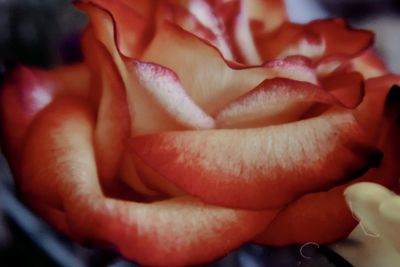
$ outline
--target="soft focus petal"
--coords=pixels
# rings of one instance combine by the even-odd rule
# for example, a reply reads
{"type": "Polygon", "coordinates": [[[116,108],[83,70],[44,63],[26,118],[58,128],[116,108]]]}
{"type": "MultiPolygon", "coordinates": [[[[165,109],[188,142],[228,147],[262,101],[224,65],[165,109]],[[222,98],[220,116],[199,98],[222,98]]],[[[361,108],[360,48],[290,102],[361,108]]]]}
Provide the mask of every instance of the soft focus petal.
{"type": "MultiPolygon", "coordinates": [[[[87,153],[87,146],[80,146],[79,150],[69,151],[72,140],[68,137],[75,136],[88,128],[87,123],[94,124],[94,115],[90,109],[80,99],[68,97],[63,97],[55,100],[41,112],[27,134],[26,141],[22,154],[20,182],[22,191],[26,197],[41,200],[44,204],[48,204],[54,207],[62,207],[62,199],[58,192],[63,175],[80,177],[91,169],[86,169],[86,161],[81,161],[79,166],[70,166],[70,161],[87,153]],[[68,172],[63,173],[62,168],[70,168],[68,172]],[[68,124],[68,128],[62,126],[68,124]]],[[[87,139],[92,143],[92,131],[89,135],[82,135],[78,139],[87,139]]]]}
{"type": "Polygon", "coordinates": [[[170,70],[159,65],[148,63],[140,62],[132,62],[131,65],[137,75],[140,82],[144,89],[162,106],[164,110],[180,123],[192,129],[205,129],[214,128],[214,119],[212,118],[199,108],[187,94],[175,73],[170,70]]]}
{"type": "Polygon", "coordinates": [[[23,142],[26,131],[34,117],[58,95],[73,95],[85,97],[88,93],[89,75],[86,66],[81,64],[72,66],[62,67],[49,72],[24,67],[20,67],[14,70],[8,77],[2,89],[1,96],[1,111],[2,129],[4,149],[14,170],[20,170],[17,166],[20,161],[19,156],[21,152],[23,142]]]}
{"type": "Polygon", "coordinates": [[[96,123],[96,127],[94,135],[94,141],[100,181],[106,193],[117,194],[121,191],[121,186],[116,179],[125,146],[125,141],[130,135],[130,128],[131,119],[129,113],[125,89],[122,79],[110,55],[102,44],[94,38],[90,28],[84,33],[83,42],[83,47],[85,54],[85,60],[91,71],[91,100],[96,106],[97,110],[96,123]]]}

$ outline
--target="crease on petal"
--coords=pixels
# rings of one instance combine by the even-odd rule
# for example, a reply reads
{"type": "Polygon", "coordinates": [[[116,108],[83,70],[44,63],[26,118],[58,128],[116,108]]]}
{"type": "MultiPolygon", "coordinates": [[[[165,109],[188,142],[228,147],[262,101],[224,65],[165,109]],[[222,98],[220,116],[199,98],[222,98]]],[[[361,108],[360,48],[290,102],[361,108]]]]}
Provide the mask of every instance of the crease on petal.
{"type": "MultiPolygon", "coordinates": [[[[155,5],[152,0],[138,1],[129,1],[125,0],[119,1],[95,0],[82,0],[75,2],[76,6],[83,9],[93,20],[93,16],[90,8],[83,7],[85,4],[89,6],[91,5],[107,11],[114,19],[115,23],[119,29],[119,31],[115,33],[117,38],[120,51],[126,55],[132,57],[138,57],[150,40],[154,31],[154,22],[150,17],[155,11],[153,10],[155,5]]],[[[97,32],[96,32],[101,39],[102,33],[97,32]]]]}
{"type": "Polygon", "coordinates": [[[132,62],[133,69],[137,75],[139,80],[142,85],[149,93],[163,108],[167,112],[180,123],[192,129],[209,129],[215,127],[214,119],[208,115],[196,105],[186,92],[175,73],[168,69],[156,64],[141,62],[132,62]]]}
{"type": "Polygon", "coordinates": [[[124,191],[122,186],[117,179],[118,169],[122,159],[122,155],[125,148],[125,140],[130,136],[131,122],[124,84],[120,75],[110,55],[103,44],[98,41],[93,35],[92,29],[88,28],[84,35],[83,41],[85,53],[85,60],[92,71],[91,88],[91,93],[92,101],[96,108],[96,123],[94,135],[94,139],[99,176],[102,185],[105,191],[109,194],[120,194],[124,191]]]}

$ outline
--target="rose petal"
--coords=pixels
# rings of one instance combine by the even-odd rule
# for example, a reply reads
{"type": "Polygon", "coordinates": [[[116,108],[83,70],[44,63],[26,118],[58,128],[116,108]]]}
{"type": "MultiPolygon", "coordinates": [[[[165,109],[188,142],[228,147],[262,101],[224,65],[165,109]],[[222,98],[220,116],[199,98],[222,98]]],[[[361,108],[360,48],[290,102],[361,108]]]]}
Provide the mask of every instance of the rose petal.
{"type": "Polygon", "coordinates": [[[3,124],[2,133],[6,142],[3,141],[3,147],[10,163],[17,173],[19,169],[18,167],[20,160],[20,155],[26,131],[34,117],[54,99],[57,95],[73,95],[85,97],[88,93],[88,89],[89,77],[87,68],[82,64],[63,67],[50,71],[44,71],[22,67],[16,68],[6,81],[2,89],[1,96],[1,116],[3,124]]]}
{"type": "MultiPolygon", "coordinates": [[[[107,26],[109,30],[103,30],[100,37],[96,35],[101,42],[107,46],[111,46],[110,54],[111,54],[114,62],[118,69],[124,83],[127,93],[129,109],[132,118],[131,129],[132,134],[142,134],[170,130],[185,129],[185,127],[194,128],[208,128],[213,127],[213,119],[209,117],[194,104],[184,91],[184,90],[172,72],[154,64],[137,64],[139,61],[132,59],[120,54],[116,43],[110,44],[114,30],[118,33],[118,29],[109,29],[109,24],[113,24],[112,19],[108,13],[94,6],[80,4],[80,9],[88,10],[93,20],[101,22],[107,26]],[[173,105],[177,103],[183,104],[187,109],[184,111],[173,105]],[[151,78],[156,80],[149,80],[151,78]]],[[[100,28],[89,28],[85,33],[83,41],[84,47],[90,48],[96,40],[90,34],[91,29],[96,33],[100,28]]],[[[88,51],[88,55],[92,52],[88,51]]]]}
{"type": "Polygon", "coordinates": [[[386,67],[384,63],[375,53],[371,48],[363,53],[359,56],[353,59],[351,62],[352,67],[350,67],[350,68],[363,74],[364,78],[367,79],[374,78],[388,74],[387,68],[386,67]]]}
{"type": "Polygon", "coordinates": [[[239,52],[245,63],[254,65],[258,65],[262,63],[261,57],[258,53],[250,27],[250,24],[248,15],[246,12],[246,3],[242,1],[240,3],[240,10],[238,16],[236,17],[233,32],[233,36],[236,42],[239,52]]]}
{"type": "MultiPolygon", "coordinates": [[[[202,39],[207,41],[216,47],[218,47],[217,40],[215,33],[204,25],[192,14],[186,9],[178,6],[171,6],[166,4],[166,2],[162,2],[159,7],[157,17],[164,17],[164,20],[170,21],[179,26],[185,30],[192,33],[202,39]]],[[[223,53],[222,49],[220,47],[219,50],[223,53]]],[[[164,21],[162,19],[158,21],[164,21]]],[[[227,55],[223,55],[226,57],[227,59],[227,55]]]]}
{"type": "Polygon", "coordinates": [[[219,50],[222,54],[227,60],[233,60],[233,57],[231,49],[228,43],[227,38],[224,31],[224,25],[220,23],[219,18],[215,14],[211,6],[206,1],[200,0],[188,0],[188,8],[191,13],[205,26],[213,32],[216,38],[215,43],[219,50]]]}
{"type": "Polygon", "coordinates": [[[259,50],[264,60],[276,58],[278,56],[283,56],[294,55],[297,53],[308,56],[316,60],[326,58],[335,55],[340,55],[348,57],[353,57],[370,46],[373,40],[373,33],[363,30],[354,30],[349,28],[342,19],[327,19],[325,20],[317,20],[305,25],[301,25],[292,23],[286,23],[276,31],[266,35],[260,36],[256,41],[259,50]],[[345,40],[341,42],[337,42],[337,40],[345,40]]]}
{"type": "Polygon", "coordinates": [[[195,199],[189,197],[177,198],[150,204],[144,204],[118,201],[113,199],[104,199],[92,197],[79,202],[77,206],[71,203],[75,198],[66,201],[70,211],[69,215],[75,231],[79,232],[90,239],[108,242],[115,245],[126,258],[134,260],[143,265],[150,266],[185,266],[209,262],[217,259],[248,240],[263,228],[272,218],[276,212],[254,212],[229,209],[207,205],[195,199]],[[87,215],[83,218],[78,215],[83,213],[87,215]]]}
{"type": "MultiPolygon", "coordinates": [[[[343,191],[349,186],[359,182],[366,181],[378,183],[390,188],[397,184],[398,177],[400,176],[400,169],[398,165],[400,157],[400,143],[397,137],[400,133],[399,127],[392,122],[400,113],[398,109],[397,114],[392,114],[388,117],[384,117],[385,122],[380,126],[382,134],[376,145],[384,152],[384,157],[379,168],[373,168],[363,175],[356,179],[341,185],[332,188],[328,191],[308,194],[300,198],[281,211],[263,234],[258,237],[256,241],[264,244],[275,245],[285,245],[295,243],[305,243],[311,241],[321,243],[330,243],[346,237],[353,229],[357,223],[354,216],[350,211],[343,196],[343,191]]],[[[388,97],[386,107],[390,108],[391,103],[390,97],[388,97]]],[[[388,87],[380,93],[388,96],[388,87]]],[[[396,104],[399,108],[399,100],[397,97],[396,104]]],[[[397,90],[399,93],[399,89],[392,89],[392,92],[397,90]]],[[[371,110],[370,113],[380,112],[371,110]]]]}
{"type": "Polygon", "coordinates": [[[33,199],[26,199],[26,201],[30,207],[31,208],[45,220],[54,227],[58,231],[66,235],[74,236],[72,235],[74,234],[70,232],[69,227],[66,220],[65,214],[62,210],[55,208],[52,207],[45,203],[43,203],[39,200],[40,201],[33,199]]]}
{"type": "Polygon", "coordinates": [[[134,137],[131,142],[132,151],[152,169],[173,182],[192,195],[198,196],[206,202],[225,206],[258,209],[275,207],[283,205],[306,192],[323,189],[370,165],[372,159],[376,159],[377,152],[366,143],[367,138],[350,112],[333,112],[311,119],[277,126],[255,129],[245,129],[174,132],[134,137]],[[322,171],[329,168],[329,172],[322,171]]]}
{"type": "Polygon", "coordinates": [[[350,72],[348,73],[336,73],[325,78],[321,80],[321,86],[326,90],[336,97],[346,106],[350,108],[355,108],[360,104],[363,99],[364,93],[364,81],[363,77],[360,73],[356,72],[350,72]]]}
{"type": "Polygon", "coordinates": [[[300,118],[300,116],[316,102],[344,106],[346,105],[331,94],[320,87],[313,85],[309,83],[280,78],[269,79],[264,81],[254,89],[238,98],[223,109],[216,115],[217,124],[219,128],[248,128],[261,127],[293,121],[300,118]]]}
{"type": "Polygon", "coordinates": [[[151,189],[156,191],[160,193],[165,197],[173,197],[187,195],[187,194],[172,182],[167,179],[156,172],[153,169],[149,168],[147,164],[143,163],[140,158],[136,157],[133,155],[129,155],[131,156],[135,166],[137,168],[138,174],[141,178],[145,185],[151,189]]]}
{"type": "Polygon", "coordinates": [[[175,73],[170,70],[159,65],[136,61],[138,62],[132,62],[132,67],[137,75],[140,82],[143,87],[163,108],[167,112],[176,120],[180,123],[192,129],[205,129],[214,128],[214,119],[212,118],[199,108],[187,94],[175,73]]]}
{"type": "Polygon", "coordinates": [[[155,62],[176,72],[188,94],[195,102],[209,114],[213,113],[240,95],[248,91],[267,78],[280,77],[305,79],[294,73],[280,69],[260,67],[238,69],[234,69],[227,64],[214,48],[206,44],[194,36],[168,23],[163,23],[156,36],[144,54],[142,60],[149,62],[155,62]],[[178,58],[172,55],[179,55],[178,58]]]}
{"type": "Polygon", "coordinates": [[[307,26],[287,22],[284,24],[277,30],[268,34],[259,36],[256,40],[258,50],[263,60],[271,60],[277,58],[279,55],[282,59],[287,56],[296,55],[312,56],[313,54],[317,56],[326,50],[325,49],[323,41],[319,35],[308,30],[307,26]]]}
{"type": "Polygon", "coordinates": [[[116,179],[123,152],[125,149],[125,140],[130,136],[131,120],[129,113],[125,89],[122,79],[110,55],[102,44],[94,36],[92,29],[88,28],[84,34],[83,41],[83,48],[85,51],[85,60],[90,68],[92,75],[91,85],[93,100],[96,104],[97,113],[96,120],[96,127],[94,135],[94,141],[96,152],[96,157],[100,180],[107,194],[119,194],[122,190],[121,186],[116,179]]]}
{"type": "Polygon", "coordinates": [[[260,26],[256,34],[271,32],[276,29],[284,23],[287,19],[285,4],[283,0],[246,0],[242,2],[244,2],[246,7],[246,11],[250,20],[254,22],[258,22],[260,26]]]}
{"type": "MultiPolygon", "coordinates": [[[[110,14],[113,18],[118,29],[117,35],[119,47],[123,54],[132,57],[138,57],[151,38],[154,26],[154,21],[150,17],[154,10],[156,5],[150,0],[137,0],[133,1],[125,0],[119,1],[97,0],[80,0],[74,4],[83,11],[87,13],[92,21],[92,25],[95,27],[102,27],[104,21],[99,20],[97,16],[93,12],[94,8],[89,7],[96,7],[102,9],[110,14]]],[[[98,37],[104,41],[104,36],[108,33],[101,33],[101,31],[96,31],[98,37]]]]}
{"type": "Polygon", "coordinates": [[[107,198],[103,196],[98,180],[94,152],[92,144],[93,122],[92,115],[80,102],[73,99],[63,99],[63,101],[56,101],[38,120],[31,132],[24,158],[24,177],[23,182],[25,189],[41,193],[37,197],[41,198],[46,191],[58,197],[64,208],[69,228],[79,240],[88,240],[106,243],[118,247],[124,256],[145,265],[169,265],[178,266],[197,264],[213,260],[233,249],[260,232],[276,213],[276,211],[262,212],[255,212],[229,209],[207,205],[193,198],[186,197],[148,204],[144,204],[107,198]]]}
{"type": "Polygon", "coordinates": [[[318,20],[310,23],[308,27],[311,31],[321,35],[324,40],[326,44],[326,51],[324,55],[325,57],[339,54],[352,56],[362,51],[371,45],[373,41],[374,35],[372,32],[366,30],[354,29],[350,28],[343,19],[339,19],[335,18],[337,19],[318,20]],[[339,42],[336,40],[342,40],[339,42]]]}
{"type": "Polygon", "coordinates": [[[120,176],[123,181],[128,185],[129,185],[131,189],[144,198],[143,201],[150,200],[154,200],[152,199],[160,196],[160,193],[148,187],[141,178],[138,173],[136,169],[135,164],[130,155],[125,152],[123,158],[120,168],[120,176]]]}
{"type": "MultiPolygon", "coordinates": [[[[79,147],[79,150],[74,150],[74,154],[67,154],[70,158],[62,157],[69,148],[70,144],[75,139],[69,140],[68,137],[75,136],[88,128],[87,123],[94,124],[92,111],[81,99],[69,97],[63,97],[53,100],[38,116],[27,134],[26,140],[22,154],[20,183],[22,192],[29,198],[39,199],[53,207],[62,207],[62,200],[58,191],[59,185],[62,181],[62,169],[70,167],[69,161],[80,156],[80,153],[86,154],[86,146],[79,147]],[[68,128],[62,125],[68,124],[68,128]],[[58,173],[53,173],[57,169],[58,173]]],[[[81,161],[80,164],[69,170],[68,175],[79,177],[90,170],[85,169],[85,161],[81,161]]],[[[91,143],[92,139],[92,133],[88,136],[82,134],[79,140],[87,138],[91,143]]]]}
{"type": "Polygon", "coordinates": [[[283,59],[279,59],[265,62],[263,66],[270,69],[272,71],[276,72],[276,76],[279,77],[286,78],[299,81],[307,82],[313,84],[319,84],[318,79],[314,68],[310,66],[308,59],[302,56],[291,56],[283,59]]]}
{"type": "Polygon", "coordinates": [[[365,131],[376,140],[379,138],[382,130],[382,123],[384,122],[384,118],[388,116],[392,116],[393,110],[394,109],[396,113],[398,97],[397,94],[398,89],[392,85],[400,84],[400,77],[395,75],[386,75],[376,78],[369,79],[365,83],[365,96],[362,103],[354,112],[356,118],[365,131]],[[394,94],[393,97],[390,93],[394,94]]]}

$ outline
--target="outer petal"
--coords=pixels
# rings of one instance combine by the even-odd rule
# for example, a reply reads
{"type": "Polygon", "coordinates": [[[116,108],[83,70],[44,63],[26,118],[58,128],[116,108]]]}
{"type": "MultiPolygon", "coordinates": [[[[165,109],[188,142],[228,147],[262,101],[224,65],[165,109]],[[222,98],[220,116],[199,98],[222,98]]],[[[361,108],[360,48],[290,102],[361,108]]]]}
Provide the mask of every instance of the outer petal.
{"type": "MultiPolygon", "coordinates": [[[[26,141],[23,149],[21,165],[20,186],[24,196],[30,199],[35,199],[54,208],[62,208],[62,199],[58,192],[62,176],[61,169],[70,167],[69,161],[75,157],[79,157],[80,153],[84,153],[86,147],[82,146],[72,154],[68,154],[68,158],[62,156],[69,148],[74,139],[68,140],[72,133],[82,133],[88,126],[82,123],[83,120],[93,126],[94,122],[94,117],[93,113],[82,100],[69,97],[63,97],[52,101],[38,116],[27,134],[26,141]],[[67,129],[61,127],[68,121],[70,122],[67,129]],[[64,141],[57,142],[60,138],[64,141]],[[57,169],[58,173],[52,173],[57,169]],[[76,116],[76,119],[70,119],[76,116]],[[55,147],[54,143],[58,144],[55,147]]],[[[84,167],[87,162],[83,161],[68,172],[69,176],[79,177],[88,171],[84,167]]],[[[83,135],[80,138],[92,141],[92,136],[83,135]]]]}
{"type": "Polygon", "coordinates": [[[384,63],[375,53],[372,49],[369,49],[351,61],[351,66],[350,68],[355,70],[363,74],[364,78],[367,79],[374,78],[388,74],[387,68],[386,67],[384,63]]]}
{"type": "Polygon", "coordinates": [[[82,64],[73,66],[64,67],[48,72],[20,67],[11,74],[2,89],[1,96],[1,113],[3,141],[3,148],[7,154],[11,164],[18,172],[19,157],[26,131],[34,117],[49,103],[58,95],[75,95],[85,97],[88,93],[89,75],[86,67],[82,64]]]}
{"type": "Polygon", "coordinates": [[[196,199],[187,197],[171,199],[166,201],[143,204],[103,197],[98,180],[92,143],[93,121],[91,114],[82,104],[73,99],[64,99],[60,101],[55,101],[38,119],[28,138],[24,158],[24,175],[23,184],[26,190],[35,191],[42,194],[48,186],[53,189],[48,191],[62,203],[69,228],[80,240],[93,240],[118,247],[124,256],[146,265],[156,265],[181,266],[202,263],[216,259],[254,236],[269,222],[276,212],[255,212],[229,209],[207,205],[196,199]]]}
{"type": "MultiPolygon", "coordinates": [[[[398,137],[400,130],[398,126],[394,123],[394,119],[400,114],[399,109],[399,90],[394,87],[387,99],[386,107],[385,120],[384,124],[380,126],[382,135],[378,143],[378,147],[384,152],[384,157],[379,168],[370,169],[367,173],[352,181],[333,188],[328,191],[308,194],[300,198],[281,211],[265,232],[256,239],[257,242],[273,245],[284,245],[294,243],[304,243],[312,241],[314,242],[329,243],[346,237],[353,229],[357,224],[347,205],[343,196],[343,191],[349,186],[358,182],[366,181],[378,183],[390,188],[396,185],[400,172],[398,164],[400,157],[400,143],[398,137]],[[395,108],[397,112],[390,114],[386,112],[395,108]],[[393,98],[393,93],[397,91],[397,97],[393,98]]],[[[386,96],[389,88],[385,88],[380,94],[386,96]]]]}
{"type": "Polygon", "coordinates": [[[146,64],[129,57],[124,56],[119,50],[118,44],[112,34],[120,29],[113,27],[113,16],[95,6],[81,4],[80,8],[87,11],[94,22],[93,31],[96,37],[90,36],[91,30],[87,30],[85,34],[83,44],[89,52],[91,46],[96,45],[96,39],[106,46],[120,74],[125,87],[128,100],[129,109],[132,120],[131,129],[131,134],[139,134],[157,132],[168,130],[175,130],[189,128],[208,128],[213,127],[213,120],[194,104],[186,94],[183,88],[172,71],[154,64],[146,64]],[[184,110],[176,109],[178,103],[187,108],[184,110]],[[100,27],[102,24],[105,28],[100,27]]]}
{"type": "Polygon", "coordinates": [[[372,160],[376,160],[377,152],[366,143],[368,139],[350,112],[341,112],[330,112],[316,118],[293,123],[270,127],[255,129],[174,132],[136,137],[131,142],[132,151],[152,169],[173,182],[186,191],[208,202],[226,206],[259,209],[280,206],[311,190],[322,190],[370,166],[372,160]]]}

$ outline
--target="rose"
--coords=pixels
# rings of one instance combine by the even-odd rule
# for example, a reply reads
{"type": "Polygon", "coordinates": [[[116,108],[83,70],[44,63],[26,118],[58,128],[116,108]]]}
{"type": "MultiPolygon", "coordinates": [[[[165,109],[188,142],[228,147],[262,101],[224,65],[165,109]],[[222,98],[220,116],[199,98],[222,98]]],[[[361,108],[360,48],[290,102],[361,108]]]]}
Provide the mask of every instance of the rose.
{"type": "Polygon", "coordinates": [[[64,67],[50,72],[21,68],[11,74],[2,92],[3,146],[23,195],[29,205],[57,228],[77,240],[116,247],[126,257],[147,265],[183,265],[204,263],[216,259],[248,240],[273,245],[309,242],[329,243],[347,236],[356,224],[342,194],[347,186],[358,181],[374,181],[390,188],[394,185],[400,171],[396,164],[399,148],[394,142],[399,129],[394,122],[398,113],[398,89],[399,77],[389,74],[370,48],[373,36],[370,32],[350,29],[339,19],[315,21],[303,26],[286,22],[281,1],[200,1],[116,1],[94,0],[77,2],[77,6],[89,15],[91,21],[83,33],[82,45],[86,61],[78,66],[64,67]]]}

